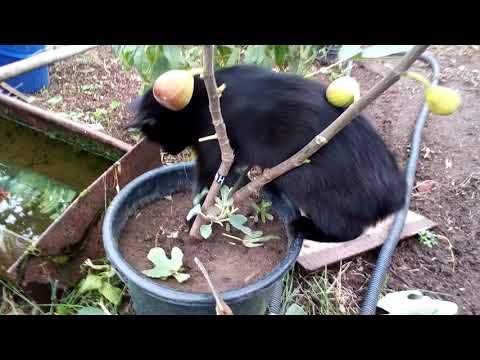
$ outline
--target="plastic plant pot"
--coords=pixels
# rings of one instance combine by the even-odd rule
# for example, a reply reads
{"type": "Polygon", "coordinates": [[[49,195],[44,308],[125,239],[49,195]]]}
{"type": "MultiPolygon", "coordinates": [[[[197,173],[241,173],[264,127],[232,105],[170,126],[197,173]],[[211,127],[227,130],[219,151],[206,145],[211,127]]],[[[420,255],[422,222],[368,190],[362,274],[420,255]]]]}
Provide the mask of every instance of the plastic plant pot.
{"type": "MultiPolygon", "coordinates": [[[[140,209],[152,202],[174,193],[190,191],[193,178],[194,163],[190,162],[161,167],[147,172],[135,179],[122,189],[111,203],[106,212],[102,228],[103,242],[107,257],[123,282],[127,285],[136,313],[140,315],[215,315],[215,302],[213,296],[207,293],[197,293],[178,290],[164,286],[147,277],[138,271],[123,258],[118,243],[127,220],[140,209]]],[[[283,279],[286,274],[294,265],[302,247],[303,239],[300,235],[295,233],[290,225],[291,220],[299,216],[299,212],[284,195],[264,190],[264,196],[272,202],[272,207],[283,224],[288,237],[288,248],[286,256],[272,271],[256,281],[243,287],[230,290],[222,293],[223,298],[230,307],[235,315],[264,315],[270,302],[275,284],[283,279]]]]}

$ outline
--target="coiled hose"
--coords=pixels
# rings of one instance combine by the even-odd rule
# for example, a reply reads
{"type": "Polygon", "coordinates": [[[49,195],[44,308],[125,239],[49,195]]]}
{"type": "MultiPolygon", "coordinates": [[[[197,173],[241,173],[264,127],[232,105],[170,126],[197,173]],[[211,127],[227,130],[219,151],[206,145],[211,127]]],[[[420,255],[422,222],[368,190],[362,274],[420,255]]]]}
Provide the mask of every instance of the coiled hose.
{"type": "MultiPolygon", "coordinates": [[[[420,149],[422,131],[429,113],[428,105],[424,103],[416,122],[412,138],[410,156],[406,168],[406,179],[407,185],[406,194],[406,198],[404,206],[396,215],[387,237],[381,249],[377,262],[370,280],[366,295],[360,311],[360,315],[375,315],[378,301],[381,290],[383,284],[401,233],[403,229],[408,211],[410,206],[411,193],[413,186],[420,149]]],[[[439,63],[433,55],[429,53],[424,53],[418,58],[429,65],[432,69],[433,74],[432,79],[432,85],[438,84],[438,78],[440,71],[439,63]]]]}
{"type": "Polygon", "coordinates": [[[280,279],[274,286],[272,297],[271,301],[269,305],[269,315],[280,315],[282,306],[283,290],[284,286],[283,285],[283,279],[280,279]]]}
{"type": "MultiPolygon", "coordinates": [[[[381,249],[376,265],[372,274],[364,301],[361,308],[360,315],[375,315],[379,296],[390,264],[404,226],[407,214],[410,206],[411,196],[420,149],[422,132],[429,113],[428,105],[424,103],[416,122],[412,138],[410,156],[408,160],[405,173],[407,186],[406,189],[406,197],[404,206],[396,215],[387,237],[381,249]]],[[[283,282],[279,281],[275,285],[271,302],[269,308],[269,315],[280,314],[283,294],[283,282]]],[[[431,53],[426,52],[418,58],[430,66],[433,74],[431,84],[437,85],[440,72],[440,66],[437,60],[431,53]]]]}

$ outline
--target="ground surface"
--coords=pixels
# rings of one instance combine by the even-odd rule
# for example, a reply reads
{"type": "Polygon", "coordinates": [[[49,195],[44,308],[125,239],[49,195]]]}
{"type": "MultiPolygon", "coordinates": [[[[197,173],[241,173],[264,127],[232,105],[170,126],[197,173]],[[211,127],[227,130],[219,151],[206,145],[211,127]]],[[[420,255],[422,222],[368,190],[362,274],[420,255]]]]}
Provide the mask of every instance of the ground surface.
{"type": "MultiPolygon", "coordinates": [[[[388,287],[399,290],[417,288],[440,293],[445,299],[456,302],[463,314],[480,314],[480,251],[478,247],[480,239],[480,209],[479,205],[480,189],[480,105],[478,101],[480,93],[480,52],[477,46],[437,46],[432,49],[440,62],[442,74],[440,84],[461,90],[463,103],[457,113],[450,117],[430,116],[424,130],[422,156],[417,168],[416,179],[418,187],[414,192],[411,209],[425,215],[440,225],[433,231],[448,238],[453,248],[453,255],[448,240],[439,237],[439,245],[429,249],[415,240],[402,243],[398,248],[389,278],[388,287]]],[[[408,148],[413,127],[422,105],[422,98],[417,87],[408,80],[401,80],[382,96],[367,110],[387,142],[404,166],[408,157],[408,148]]],[[[357,78],[364,89],[371,87],[386,69],[377,63],[355,68],[352,74],[357,78]]],[[[371,254],[356,260],[356,266],[350,267],[352,277],[363,278],[360,269],[369,274],[376,257],[371,254]]],[[[420,66],[416,70],[425,71],[426,67],[420,66]]]]}
{"type": "MultiPolygon", "coordinates": [[[[459,46],[436,46],[431,48],[440,62],[442,73],[441,84],[461,90],[463,101],[460,111],[450,117],[430,116],[424,132],[422,156],[418,165],[416,181],[420,185],[415,189],[411,208],[437,222],[440,226],[432,231],[441,236],[438,245],[428,248],[415,238],[404,241],[398,248],[388,280],[387,289],[399,290],[416,288],[424,290],[428,295],[453,301],[459,304],[461,314],[480,314],[480,267],[478,243],[480,239],[480,209],[478,205],[480,193],[480,125],[480,47],[475,45],[459,46]]],[[[139,140],[122,129],[129,117],[124,105],[138,93],[140,81],[133,72],[125,73],[111,54],[109,46],[103,46],[97,50],[51,67],[51,86],[39,97],[38,106],[65,113],[76,120],[92,124],[101,124],[105,131],[129,143],[139,140]]],[[[315,313],[356,313],[378,253],[374,251],[337,266],[332,266],[327,273],[289,279],[290,300],[299,301],[315,313]],[[309,295],[323,284],[331,286],[322,292],[328,299],[328,306],[309,295]]],[[[422,96],[418,85],[408,80],[401,80],[366,110],[403,166],[407,159],[411,133],[422,103],[422,96]]],[[[363,93],[380,79],[386,68],[378,61],[355,65],[352,74],[359,80],[363,93]]],[[[429,71],[425,66],[418,66],[416,70],[429,71]]]]}

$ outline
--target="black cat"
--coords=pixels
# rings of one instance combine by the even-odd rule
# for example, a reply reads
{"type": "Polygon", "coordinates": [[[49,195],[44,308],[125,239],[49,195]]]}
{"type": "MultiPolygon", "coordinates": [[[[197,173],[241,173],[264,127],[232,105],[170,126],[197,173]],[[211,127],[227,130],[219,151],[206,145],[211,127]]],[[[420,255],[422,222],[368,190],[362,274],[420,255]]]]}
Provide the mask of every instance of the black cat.
{"type": "MultiPolygon", "coordinates": [[[[403,207],[406,188],[404,176],[390,151],[364,115],[360,115],[340,132],[324,147],[310,158],[310,162],[291,171],[276,179],[268,185],[272,189],[282,191],[306,216],[296,220],[294,225],[309,239],[325,242],[341,242],[356,238],[368,227],[403,207]]],[[[242,169],[249,166],[272,167],[293,155],[336,119],[344,111],[329,104],[325,97],[326,85],[319,81],[309,80],[292,74],[278,73],[252,65],[239,65],[215,71],[217,85],[227,84],[220,100],[222,112],[231,144],[235,154],[235,161],[232,169],[242,169]]],[[[187,107],[180,111],[171,111],[162,106],[155,100],[151,89],[131,104],[131,108],[137,114],[127,127],[138,128],[151,140],[160,144],[165,151],[175,155],[191,145],[198,154],[195,193],[211,185],[221,161],[218,141],[197,142],[199,138],[214,134],[207,95],[203,80],[196,76],[193,96],[187,107]]]]}

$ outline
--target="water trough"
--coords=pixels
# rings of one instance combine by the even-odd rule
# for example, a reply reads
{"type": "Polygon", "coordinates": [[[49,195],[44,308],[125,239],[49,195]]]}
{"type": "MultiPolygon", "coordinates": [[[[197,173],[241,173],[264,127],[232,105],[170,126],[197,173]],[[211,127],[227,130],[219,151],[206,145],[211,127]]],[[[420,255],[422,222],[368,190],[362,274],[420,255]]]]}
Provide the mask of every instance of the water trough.
{"type": "MultiPolygon", "coordinates": [[[[51,112],[0,93],[0,122],[11,122],[18,126],[33,130],[40,138],[47,137],[71,149],[72,153],[88,153],[90,157],[98,157],[106,166],[100,167],[100,172],[79,191],[71,203],[37,236],[30,236],[16,232],[0,223],[0,276],[5,277],[23,287],[27,293],[40,300],[50,294],[50,284],[57,279],[59,288],[65,288],[74,284],[80,277],[80,264],[87,258],[96,259],[104,256],[101,240],[100,226],[103,214],[109,203],[120,189],[133,179],[145,172],[161,165],[159,147],[145,140],[136,145],[132,146],[105,134],[51,112]]],[[[0,152],[0,163],[5,155],[0,152]]],[[[53,157],[50,161],[62,161],[53,157]]]]}

